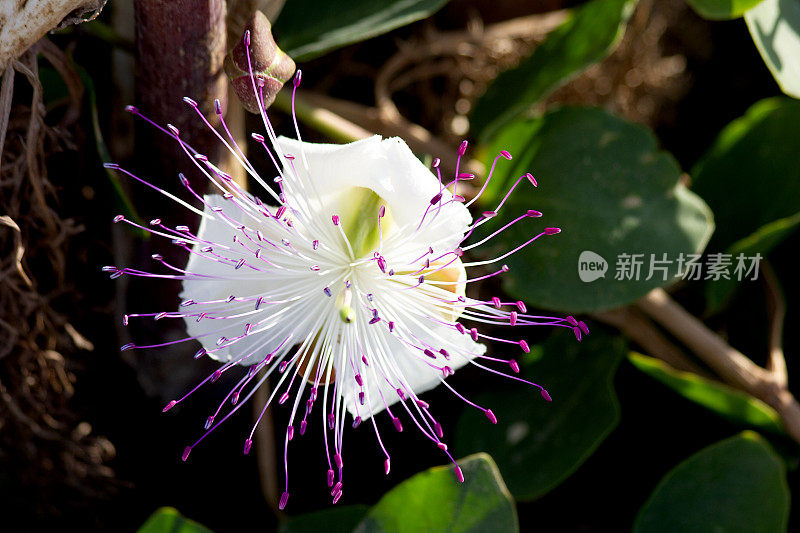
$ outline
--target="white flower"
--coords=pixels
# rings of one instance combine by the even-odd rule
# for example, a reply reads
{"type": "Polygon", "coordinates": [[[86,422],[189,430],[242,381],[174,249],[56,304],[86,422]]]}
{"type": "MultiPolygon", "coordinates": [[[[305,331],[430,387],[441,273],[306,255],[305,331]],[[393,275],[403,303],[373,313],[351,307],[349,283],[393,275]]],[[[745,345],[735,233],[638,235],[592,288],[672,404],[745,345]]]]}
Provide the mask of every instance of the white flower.
{"type": "MultiPolygon", "coordinates": [[[[496,297],[486,301],[466,296],[468,283],[504,273],[508,267],[485,270],[544,235],[558,233],[558,228],[541,228],[528,241],[496,258],[472,263],[464,262],[464,252],[490,239],[507,227],[542,213],[527,211],[499,230],[469,246],[464,245],[474,229],[496,215],[520,180],[535,182],[530,174],[521,176],[494,211],[486,211],[474,222],[458,190],[458,181],[472,178],[457,171],[452,183],[443,180],[436,160],[433,173],[415,157],[402,140],[374,137],[345,145],[312,144],[276,136],[262,111],[273,155],[264,136],[253,134],[276,164],[277,188],[272,190],[232,142],[217,134],[272,199],[266,203],[241,188],[183,140],[173,126],[163,130],[177,141],[219,194],[199,195],[185,177],[180,178],[193,197],[203,205],[201,210],[149,184],[203,217],[196,234],[185,226],[171,228],[154,218],[146,228],[120,215],[115,218],[167,238],[190,253],[186,268],[168,264],[160,254],[152,257],[171,272],[155,273],[127,268],[105,267],[113,278],[124,274],[182,280],[182,301],[177,311],[133,314],[125,316],[185,320],[189,341],[196,340],[202,347],[195,357],[207,355],[223,364],[201,384],[215,381],[224,373],[242,369],[242,377],[206,422],[206,433],[183,453],[184,461],[197,443],[240,408],[270,374],[277,377],[269,403],[287,404],[291,412],[286,433],[286,444],[316,420],[322,427],[329,461],[328,481],[334,503],[342,496],[342,445],[347,413],[354,427],[368,419],[386,456],[385,469],[389,473],[389,455],[373,417],[385,411],[398,431],[402,431],[401,417],[409,420],[450,457],[441,426],[421,394],[441,383],[496,424],[493,412],[462,397],[444,379],[469,362],[498,375],[507,374],[484,364],[507,363],[515,374],[520,369],[512,354],[530,349],[524,340],[487,337],[476,328],[486,323],[513,326],[540,324],[571,327],[579,338],[587,326],[571,317],[557,318],[527,315],[523,302],[505,302],[496,297]],[[494,341],[513,357],[487,354],[482,337],[494,341]]],[[[123,349],[168,346],[177,341],[145,346],[125,345],[123,349]]],[[[250,451],[255,424],[244,445],[245,453],[250,451]]],[[[115,164],[106,165],[147,183],[115,164]]],[[[165,411],[190,395],[196,387],[182,398],[168,403],[165,411]]],[[[288,476],[280,508],[288,499],[288,476]]],[[[532,383],[549,402],[550,397],[542,387],[532,383]]],[[[467,146],[464,142],[458,152],[459,164],[467,146]]],[[[512,158],[505,151],[494,160],[512,158]]]]}

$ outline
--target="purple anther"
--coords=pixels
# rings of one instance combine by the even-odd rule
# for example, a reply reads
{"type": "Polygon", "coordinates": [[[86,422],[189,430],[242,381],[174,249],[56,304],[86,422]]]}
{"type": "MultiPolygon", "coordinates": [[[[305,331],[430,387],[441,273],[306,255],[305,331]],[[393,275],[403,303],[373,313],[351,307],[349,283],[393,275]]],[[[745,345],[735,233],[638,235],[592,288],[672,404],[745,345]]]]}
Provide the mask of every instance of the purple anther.
{"type": "Polygon", "coordinates": [[[517,300],[516,305],[520,312],[525,313],[526,313],[527,309],[525,303],[522,301],[518,301],[517,300]]]}
{"type": "Polygon", "coordinates": [[[185,96],[184,98],[183,96],[183,101],[189,105],[193,107],[197,107],[198,105],[198,103],[194,100],[191,98],[187,96],[185,96]]]}
{"type": "Polygon", "coordinates": [[[393,332],[394,328],[395,325],[393,321],[389,321],[388,323],[388,327],[390,332],[393,332]]]}
{"type": "Polygon", "coordinates": [[[190,230],[190,228],[188,226],[184,225],[178,225],[180,226],[176,226],[175,229],[176,231],[184,233],[188,233],[190,230]]]}
{"type": "Polygon", "coordinates": [[[578,326],[578,322],[574,317],[570,315],[571,316],[566,316],[565,319],[569,324],[575,327],[576,326],[578,326]]]}
{"type": "Polygon", "coordinates": [[[314,240],[312,243],[312,248],[315,250],[317,250],[319,246],[319,242],[318,240],[314,240]]]}
{"type": "Polygon", "coordinates": [[[243,37],[245,47],[249,47],[250,45],[250,29],[246,30],[244,34],[244,39],[243,37]]]}
{"type": "MultiPolygon", "coordinates": [[[[176,137],[178,137],[180,132],[180,130],[172,124],[167,123],[169,124],[166,124],[166,128],[176,137]]],[[[196,159],[199,154],[197,154],[194,156],[196,159]]]]}
{"type": "Polygon", "coordinates": [[[118,270],[118,268],[114,266],[103,266],[101,269],[102,272],[117,272],[118,270]]]}
{"type": "Polygon", "coordinates": [[[482,213],[482,217],[488,219],[489,219],[493,218],[497,216],[497,212],[493,211],[486,211],[482,213]]]}
{"type": "Polygon", "coordinates": [[[226,303],[229,303],[235,300],[237,298],[233,295],[229,295],[226,299],[226,303]]]}
{"type": "Polygon", "coordinates": [[[378,316],[374,316],[369,322],[370,325],[373,325],[381,321],[381,318],[378,316]]]}
{"type": "Polygon", "coordinates": [[[464,482],[464,476],[462,471],[460,467],[459,466],[455,466],[455,474],[458,481],[462,483],[464,482]]]}
{"type": "Polygon", "coordinates": [[[377,264],[380,270],[384,273],[386,272],[386,263],[385,259],[381,256],[377,258],[377,264]]]}
{"type": "Polygon", "coordinates": [[[312,265],[310,268],[311,271],[315,271],[316,272],[320,271],[320,267],[317,265],[312,265]]]}
{"type": "Polygon", "coordinates": [[[584,334],[588,335],[589,333],[589,329],[587,325],[583,321],[579,321],[578,324],[578,325],[583,332],[584,334]]]}
{"type": "Polygon", "coordinates": [[[216,114],[221,115],[223,114],[222,104],[221,103],[220,98],[219,100],[218,98],[214,100],[214,105],[216,114]]]}
{"type": "Polygon", "coordinates": [[[450,358],[448,351],[445,349],[443,348],[439,350],[439,353],[447,360],[451,359],[450,358]]]}
{"type": "Polygon", "coordinates": [[[416,400],[417,405],[423,409],[428,409],[430,408],[430,404],[427,402],[423,400],[419,399],[416,400]]]}
{"type": "Polygon", "coordinates": [[[499,297],[495,296],[491,298],[491,300],[494,306],[499,309],[501,306],[501,301],[499,297]]]}
{"type": "Polygon", "coordinates": [[[339,453],[335,453],[337,454],[334,454],[334,461],[337,467],[337,468],[341,469],[343,467],[343,463],[341,455],[339,453]]]}
{"type": "Polygon", "coordinates": [[[339,491],[334,494],[336,495],[333,495],[332,504],[334,505],[338,503],[342,496],[342,492],[340,489],[339,491]]]}
{"type": "Polygon", "coordinates": [[[280,499],[279,506],[279,510],[284,510],[288,502],[289,497],[289,493],[284,491],[280,499]]]}
{"type": "Polygon", "coordinates": [[[520,369],[519,365],[517,361],[513,359],[512,359],[510,360],[509,361],[509,365],[514,373],[519,373],[520,369]]]}
{"type": "Polygon", "coordinates": [[[243,451],[244,455],[248,455],[251,449],[253,443],[252,439],[249,438],[245,440],[245,445],[244,443],[243,451]]]}
{"type": "Polygon", "coordinates": [[[440,201],[442,197],[442,193],[439,193],[437,194],[431,198],[430,203],[431,205],[435,205],[436,204],[440,201]]]}
{"type": "Polygon", "coordinates": [[[302,420],[300,423],[299,432],[301,436],[305,434],[307,428],[307,424],[306,420],[302,420]]]}
{"type": "Polygon", "coordinates": [[[438,168],[440,164],[440,158],[434,158],[432,162],[432,167],[434,168],[438,168]]]}
{"type": "Polygon", "coordinates": [[[454,249],[453,252],[456,256],[457,257],[462,257],[464,252],[463,253],[463,249],[459,247],[458,247],[454,249]]]}
{"type": "Polygon", "coordinates": [[[486,416],[491,422],[493,424],[497,424],[497,419],[491,409],[486,409],[484,412],[486,416]]]}
{"type": "Polygon", "coordinates": [[[394,269],[389,269],[388,271],[388,275],[391,276],[393,276],[395,273],[394,269]]]}
{"type": "Polygon", "coordinates": [[[332,293],[329,287],[326,286],[323,290],[323,291],[328,297],[332,297],[332,293]]]}
{"type": "Polygon", "coordinates": [[[135,344],[133,343],[127,343],[120,348],[120,351],[126,351],[135,348],[135,344]]]}
{"type": "Polygon", "coordinates": [[[457,152],[459,156],[463,156],[466,152],[468,145],[468,143],[465,139],[460,145],[457,152]]]}
{"type": "Polygon", "coordinates": [[[379,209],[378,214],[379,218],[385,217],[386,209],[385,205],[381,205],[381,206],[379,209]]]}
{"type": "Polygon", "coordinates": [[[425,355],[433,359],[436,359],[436,355],[429,349],[424,349],[423,352],[425,355]]]}
{"type": "Polygon", "coordinates": [[[362,362],[363,362],[365,366],[369,366],[368,360],[366,356],[367,355],[362,355],[362,362]]]}
{"type": "Polygon", "coordinates": [[[355,374],[354,379],[355,377],[355,380],[359,386],[363,386],[363,380],[361,375],[359,374],[355,374]]]}
{"type": "Polygon", "coordinates": [[[229,200],[233,198],[235,196],[231,193],[226,191],[222,195],[224,199],[229,200]]]}
{"type": "Polygon", "coordinates": [[[538,187],[538,183],[537,181],[532,174],[528,173],[527,172],[526,176],[530,182],[534,187],[538,187]]]}
{"type": "Polygon", "coordinates": [[[285,360],[281,362],[279,366],[279,373],[283,373],[285,371],[289,364],[289,360],[285,360]]]}
{"type": "Polygon", "coordinates": [[[332,221],[335,226],[338,226],[340,222],[340,218],[339,216],[334,214],[333,216],[332,214],[332,221]]]}
{"type": "Polygon", "coordinates": [[[530,352],[530,348],[526,340],[520,340],[519,343],[519,345],[521,348],[525,353],[529,353],[530,352]]]}
{"type": "Polygon", "coordinates": [[[216,341],[216,345],[219,346],[221,346],[227,342],[228,341],[227,337],[223,336],[222,336],[216,341]]]}
{"type": "Polygon", "coordinates": [[[258,133],[253,132],[252,134],[251,132],[251,137],[258,142],[263,142],[265,141],[265,137],[262,135],[258,133]]]}
{"type": "Polygon", "coordinates": [[[561,229],[556,227],[549,227],[544,230],[545,235],[552,235],[557,234],[561,232],[561,229]]]}
{"type": "Polygon", "coordinates": [[[125,219],[124,215],[120,215],[122,214],[115,216],[113,220],[114,223],[117,223],[124,220],[125,219]]]}
{"type": "Polygon", "coordinates": [[[120,165],[115,163],[105,163],[103,164],[104,168],[109,169],[116,170],[120,169],[120,165]]]}
{"type": "Polygon", "coordinates": [[[574,327],[573,329],[572,327],[575,336],[578,342],[580,342],[582,339],[582,333],[580,328],[576,327],[574,327]]]}
{"type": "Polygon", "coordinates": [[[180,180],[182,185],[186,187],[190,186],[189,185],[189,181],[188,178],[186,178],[184,174],[180,173],[179,174],[179,180],[180,180]]]}
{"type": "Polygon", "coordinates": [[[154,320],[156,320],[156,321],[164,318],[168,315],[167,314],[166,312],[159,312],[154,316],[154,320]]]}
{"type": "Polygon", "coordinates": [[[388,475],[390,471],[390,460],[391,459],[387,458],[384,463],[384,467],[385,475],[388,475]]]}
{"type": "Polygon", "coordinates": [[[287,391],[283,393],[279,399],[279,404],[283,404],[288,400],[289,396],[289,392],[287,391]]]}
{"type": "Polygon", "coordinates": [[[447,451],[448,447],[444,442],[438,442],[437,445],[439,448],[440,449],[444,451],[447,451]]]}
{"type": "Polygon", "coordinates": [[[540,392],[542,397],[547,401],[552,403],[552,399],[548,392],[546,390],[542,389],[540,392]]]}
{"type": "Polygon", "coordinates": [[[207,430],[211,427],[214,421],[214,416],[212,415],[206,419],[204,426],[204,429],[207,430]]]}
{"type": "Polygon", "coordinates": [[[237,391],[233,393],[231,399],[231,405],[234,406],[237,404],[240,396],[240,392],[238,391],[237,391]]]}
{"type": "Polygon", "coordinates": [[[474,328],[474,327],[469,330],[470,331],[470,335],[473,341],[476,342],[478,341],[478,333],[477,328],[474,328]]]}
{"type": "Polygon", "coordinates": [[[334,486],[331,491],[331,495],[334,496],[339,493],[341,493],[343,485],[341,481],[338,481],[334,486]]]}
{"type": "Polygon", "coordinates": [[[440,438],[444,437],[443,436],[443,429],[440,423],[438,421],[434,423],[434,428],[436,435],[440,438]]]}
{"type": "Polygon", "coordinates": [[[505,273],[509,271],[510,269],[508,265],[504,264],[501,267],[501,272],[505,273]]]}
{"type": "Polygon", "coordinates": [[[183,462],[187,461],[188,458],[191,451],[192,451],[192,447],[187,445],[183,452],[181,457],[183,462]]]}
{"type": "Polygon", "coordinates": [[[109,277],[109,279],[115,279],[122,276],[125,272],[123,271],[119,271],[112,273],[109,277]]]}
{"type": "Polygon", "coordinates": [[[212,375],[211,382],[212,380],[212,383],[217,381],[221,375],[222,374],[221,370],[216,370],[212,375]]]}
{"type": "Polygon", "coordinates": [[[405,401],[407,397],[406,397],[405,393],[401,388],[397,388],[396,391],[399,397],[402,401],[405,401]]]}
{"type": "Polygon", "coordinates": [[[125,111],[134,114],[138,114],[139,112],[138,108],[132,105],[128,105],[125,107],[125,111]]]}
{"type": "Polygon", "coordinates": [[[207,353],[205,348],[200,348],[194,355],[194,359],[198,359],[207,353]]]}
{"type": "Polygon", "coordinates": [[[166,404],[162,410],[163,414],[164,413],[168,411],[177,404],[177,401],[173,400],[170,401],[170,402],[166,404]]]}
{"type": "Polygon", "coordinates": [[[263,301],[263,297],[261,295],[257,300],[255,306],[255,310],[258,310],[263,301]]]}
{"type": "Polygon", "coordinates": [[[395,428],[398,432],[402,432],[403,431],[403,427],[401,422],[399,418],[393,416],[392,421],[395,428]]]}
{"type": "Polygon", "coordinates": [[[518,318],[518,313],[515,311],[511,311],[509,316],[510,324],[511,326],[515,326],[517,322],[518,318]]]}
{"type": "Polygon", "coordinates": [[[530,209],[532,210],[528,210],[526,214],[529,217],[537,218],[542,216],[542,214],[540,211],[534,210],[530,209]]]}
{"type": "Polygon", "coordinates": [[[287,429],[287,437],[289,441],[293,440],[294,434],[294,427],[290,425],[287,429]]]}
{"type": "Polygon", "coordinates": [[[354,429],[358,427],[361,423],[362,420],[360,416],[356,416],[352,424],[352,428],[354,429]]]}
{"type": "Polygon", "coordinates": [[[286,206],[281,205],[277,210],[275,216],[275,218],[280,219],[282,218],[286,211],[286,206]]]}
{"type": "Polygon", "coordinates": [[[420,275],[418,279],[418,282],[420,285],[424,283],[425,282],[425,278],[424,275],[420,275]]]}
{"type": "Polygon", "coordinates": [[[459,333],[463,334],[465,333],[465,329],[463,325],[460,323],[456,323],[455,326],[457,330],[459,333]]]}
{"type": "Polygon", "coordinates": [[[443,377],[449,377],[449,376],[454,374],[454,372],[451,367],[447,366],[442,367],[443,377]]]}
{"type": "Polygon", "coordinates": [[[298,69],[297,68],[293,81],[293,87],[296,88],[300,86],[302,77],[302,70],[298,69]]]}
{"type": "Polygon", "coordinates": [[[128,326],[129,322],[129,315],[125,314],[127,315],[123,315],[123,317],[122,322],[124,326],[128,326]]]}
{"type": "Polygon", "coordinates": [[[327,472],[327,481],[328,487],[332,487],[334,483],[334,472],[331,468],[327,472]]]}
{"type": "Polygon", "coordinates": [[[358,395],[360,405],[365,405],[365,393],[362,391],[363,392],[359,392],[358,395]]]}
{"type": "Polygon", "coordinates": [[[512,155],[507,151],[506,150],[502,150],[500,153],[501,156],[508,160],[510,160],[512,159],[512,155]]]}
{"type": "Polygon", "coordinates": [[[333,430],[335,426],[335,417],[333,413],[329,413],[327,418],[328,422],[329,430],[333,430]]]}

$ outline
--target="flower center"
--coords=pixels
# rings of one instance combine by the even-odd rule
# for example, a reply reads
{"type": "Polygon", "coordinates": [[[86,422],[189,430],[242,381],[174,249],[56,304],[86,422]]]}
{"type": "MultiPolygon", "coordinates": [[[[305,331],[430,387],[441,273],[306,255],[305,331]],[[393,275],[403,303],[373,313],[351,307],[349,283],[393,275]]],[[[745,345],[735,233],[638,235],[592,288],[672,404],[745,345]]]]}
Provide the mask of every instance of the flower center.
{"type": "Polygon", "coordinates": [[[384,238],[394,224],[389,208],[385,200],[371,189],[362,187],[350,187],[343,195],[343,208],[340,214],[343,229],[351,245],[355,259],[363,257],[378,247],[382,231],[384,238]],[[381,207],[385,207],[385,213],[379,224],[379,211],[381,207]]]}

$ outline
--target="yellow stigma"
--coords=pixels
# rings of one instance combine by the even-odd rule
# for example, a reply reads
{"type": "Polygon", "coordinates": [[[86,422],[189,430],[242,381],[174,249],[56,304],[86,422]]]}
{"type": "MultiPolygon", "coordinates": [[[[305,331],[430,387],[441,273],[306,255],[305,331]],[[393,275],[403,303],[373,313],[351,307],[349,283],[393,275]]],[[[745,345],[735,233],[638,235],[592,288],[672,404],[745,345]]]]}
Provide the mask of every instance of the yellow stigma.
{"type": "Polygon", "coordinates": [[[349,288],[345,288],[337,297],[336,301],[336,305],[339,311],[339,315],[342,321],[346,323],[352,323],[355,318],[355,310],[351,307],[352,299],[352,292],[349,288]]]}

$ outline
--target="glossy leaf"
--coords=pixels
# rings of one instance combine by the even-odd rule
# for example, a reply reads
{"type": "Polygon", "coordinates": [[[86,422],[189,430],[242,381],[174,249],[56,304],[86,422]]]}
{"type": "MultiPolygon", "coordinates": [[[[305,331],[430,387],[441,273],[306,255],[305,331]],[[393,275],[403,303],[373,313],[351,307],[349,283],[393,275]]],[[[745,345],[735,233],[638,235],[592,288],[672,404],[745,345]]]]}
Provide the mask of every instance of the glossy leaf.
{"type": "Polygon", "coordinates": [[[323,510],[293,517],[279,526],[278,533],[317,533],[321,531],[328,533],[351,533],[367,512],[369,507],[365,505],[333,506],[323,510]]]}
{"type": "Polygon", "coordinates": [[[146,522],[138,529],[137,533],[212,533],[211,530],[197,523],[182,516],[176,509],[167,507],[162,507],[150,516],[146,522]]]}
{"type": "Polygon", "coordinates": [[[689,458],[666,475],[640,511],[633,529],[634,533],[649,533],[681,531],[686,533],[716,531],[751,533],[778,533],[786,531],[789,511],[789,493],[783,463],[766,442],[755,433],[747,432],[712,445],[689,458]]]}
{"type": "Polygon", "coordinates": [[[486,93],[477,103],[471,118],[472,131],[486,141],[497,132],[499,128],[525,112],[534,104],[593,64],[605,58],[616,46],[624,33],[625,26],[636,4],[636,0],[593,0],[578,8],[563,24],[553,31],[541,45],[536,48],[533,54],[514,69],[501,73],[488,88],[486,93]]]}
{"type": "Polygon", "coordinates": [[[481,395],[474,399],[477,404],[492,409],[499,423],[493,426],[480,410],[468,409],[458,422],[454,443],[457,454],[484,451],[493,456],[512,494],[518,499],[534,499],[548,492],[567,478],[588,458],[619,422],[619,407],[612,382],[618,364],[627,352],[624,340],[595,331],[580,343],[569,333],[558,334],[536,348],[538,361],[523,366],[523,377],[543,385],[552,397],[552,402],[543,401],[536,389],[521,383],[511,383],[502,390],[481,395]]]}
{"type": "MultiPolygon", "coordinates": [[[[658,149],[654,136],[645,128],[595,108],[564,108],[535,119],[517,121],[507,126],[489,147],[488,154],[496,154],[505,149],[513,154],[513,161],[500,161],[488,189],[489,197],[496,199],[519,176],[530,170],[538,178],[539,188],[534,188],[524,179],[496,220],[507,220],[531,209],[542,211],[544,218],[522,220],[492,241],[497,255],[524,242],[548,225],[564,229],[559,235],[546,236],[505,260],[511,270],[502,276],[507,293],[540,307],[575,312],[593,311],[621,306],[636,300],[654,288],[667,285],[676,279],[679,255],[702,251],[713,229],[712,215],[703,201],[679,183],[681,172],[674,158],[658,149]],[[586,250],[600,256],[593,261],[606,264],[605,277],[583,281],[579,275],[579,259],[586,250]],[[616,279],[618,258],[622,254],[642,254],[637,260],[643,263],[637,280],[616,279]],[[649,280],[650,259],[662,260],[665,253],[669,263],[665,272],[655,270],[649,280]]],[[[484,208],[493,208],[498,204],[484,201],[484,208]]]]}
{"type": "Polygon", "coordinates": [[[385,0],[378,2],[371,0],[349,0],[345,2],[332,2],[328,0],[293,0],[286,3],[275,25],[276,40],[284,51],[296,61],[305,61],[343,46],[368,39],[429,16],[446,4],[448,0],[385,0]]]}
{"type": "Polygon", "coordinates": [[[800,3],[796,0],[765,0],[745,14],[745,19],[751,35],[764,61],[785,94],[795,97],[800,97],[800,3]]]}
{"type": "Polygon", "coordinates": [[[416,475],[402,483],[383,496],[354,531],[358,533],[376,532],[415,533],[422,531],[436,531],[465,532],[490,531],[498,533],[510,533],[518,531],[518,523],[514,504],[492,458],[485,454],[477,454],[457,461],[465,478],[464,483],[457,483],[453,466],[436,467],[416,475]]]}
{"type": "Polygon", "coordinates": [[[725,250],[737,241],[754,233],[764,225],[800,212],[800,166],[797,161],[800,150],[800,138],[797,134],[797,126],[800,122],[800,102],[783,97],[762,100],[751,107],[744,116],[735,120],[723,129],[711,148],[692,171],[694,189],[708,204],[714,212],[717,228],[714,238],[715,249],[725,250]]]}
{"type": "Polygon", "coordinates": [[[637,353],[632,353],[627,357],[636,368],[672,389],[682,396],[734,422],[756,427],[760,429],[775,432],[784,432],[783,425],[777,412],[769,406],[743,392],[718,382],[712,381],[695,374],[674,369],[660,360],[637,353]]]}
{"type": "Polygon", "coordinates": [[[732,19],[741,17],[748,10],[759,4],[763,0],[685,0],[698,14],[708,19],[719,20],[732,19]]]}

